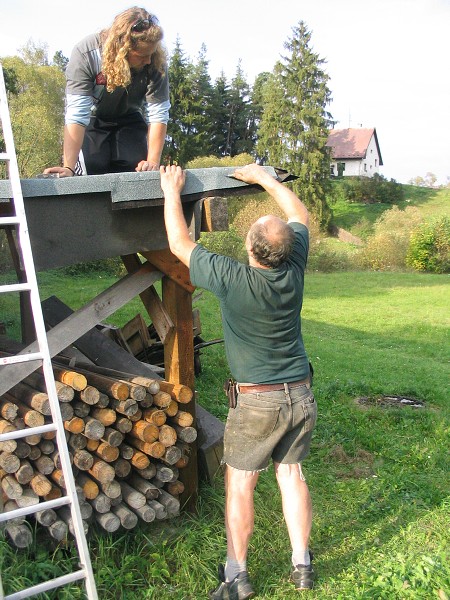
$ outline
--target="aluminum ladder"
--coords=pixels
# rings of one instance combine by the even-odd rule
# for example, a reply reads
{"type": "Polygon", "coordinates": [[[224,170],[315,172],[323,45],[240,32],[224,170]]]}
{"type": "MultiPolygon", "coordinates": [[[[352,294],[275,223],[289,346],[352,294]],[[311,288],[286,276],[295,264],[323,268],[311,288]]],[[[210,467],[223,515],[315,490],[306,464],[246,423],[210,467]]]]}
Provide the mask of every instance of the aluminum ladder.
{"type": "Polygon", "coordinates": [[[0,365],[11,364],[27,361],[35,361],[36,369],[42,366],[48,396],[51,409],[52,423],[37,427],[23,429],[0,435],[0,441],[23,438],[33,434],[43,434],[51,431],[56,432],[56,440],[66,487],[66,495],[59,498],[39,503],[28,507],[0,513],[0,523],[44,510],[69,505],[71,512],[80,563],[80,569],[9,595],[5,596],[0,574],[0,600],[18,600],[39,594],[79,580],[84,580],[86,596],[89,600],[98,600],[97,592],[77,494],[58,400],[39,294],[27,223],[11,124],[3,68],[0,63],[0,117],[6,152],[0,152],[0,160],[6,164],[12,192],[12,202],[15,216],[0,218],[0,225],[14,226],[18,237],[19,253],[22,259],[26,282],[0,286],[0,293],[15,292],[29,292],[32,316],[39,350],[33,353],[14,355],[0,359],[0,365]]]}

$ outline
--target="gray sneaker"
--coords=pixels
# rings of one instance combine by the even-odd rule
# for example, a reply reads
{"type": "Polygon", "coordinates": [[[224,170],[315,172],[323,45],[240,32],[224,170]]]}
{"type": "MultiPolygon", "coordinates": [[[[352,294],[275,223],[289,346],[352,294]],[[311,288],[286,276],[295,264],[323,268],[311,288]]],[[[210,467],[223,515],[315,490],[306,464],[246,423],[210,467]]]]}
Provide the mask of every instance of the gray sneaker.
{"type": "Polygon", "coordinates": [[[224,566],[220,563],[218,570],[219,585],[216,589],[210,592],[209,596],[211,600],[245,600],[251,598],[256,594],[252,587],[247,571],[240,572],[231,582],[226,582],[225,579],[224,566]]]}
{"type": "Polygon", "coordinates": [[[294,567],[291,574],[291,578],[294,583],[297,590],[309,590],[313,589],[314,581],[314,572],[312,564],[313,555],[310,551],[310,557],[311,561],[309,565],[298,564],[294,567]]]}

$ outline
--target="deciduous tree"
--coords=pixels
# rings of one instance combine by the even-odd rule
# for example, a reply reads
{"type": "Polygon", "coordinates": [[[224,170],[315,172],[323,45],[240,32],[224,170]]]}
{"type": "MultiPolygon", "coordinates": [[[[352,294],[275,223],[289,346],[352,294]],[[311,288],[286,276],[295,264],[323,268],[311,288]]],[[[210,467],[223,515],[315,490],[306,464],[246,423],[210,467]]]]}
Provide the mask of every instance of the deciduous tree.
{"type": "Polygon", "coordinates": [[[59,68],[48,65],[45,47],[33,47],[23,54],[24,58],[14,57],[7,57],[1,60],[8,73],[14,73],[13,86],[10,79],[10,92],[8,101],[20,174],[22,178],[29,178],[41,172],[47,166],[60,163],[61,158],[62,140],[64,116],[64,96],[65,80],[64,75],[59,68]]]}

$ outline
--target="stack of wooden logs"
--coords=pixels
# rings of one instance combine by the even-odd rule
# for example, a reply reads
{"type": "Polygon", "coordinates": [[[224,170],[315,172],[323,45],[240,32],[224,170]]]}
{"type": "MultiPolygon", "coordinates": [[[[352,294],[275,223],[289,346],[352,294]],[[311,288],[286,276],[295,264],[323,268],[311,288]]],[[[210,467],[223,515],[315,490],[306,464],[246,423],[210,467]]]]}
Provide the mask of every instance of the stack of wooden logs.
{"type": "MultiPolygon", "coordinates": [[[[120,528],[133,529],[140,520],[148,523],[156,519],[165,519],[178,515],[180,506],[179,496],[185,489],[179,478],[179,470],[188,464],[191,443],[197,438],[192,415],[181,407],[192,400],[193,392],[189,387],[161,380],[116,373],[92,365],[72,368],[54,361],[53,367],[57,391],[85,529],[93,522],[110,533],[120,528]]],[[[4,507],[7,511],[60,497],[65,494],[65,484],[54,432],[0,443],[0,476],[4,507]]],[[[0,398],[0,434],[51,422],[51,412],[43,374],[36,371],[0,398]]],[[[71,510],[66,506],[55,510],[50,509],[33,514],[39,524],[46,527],[50,536],[61,542],[72,528],[71,510]]],[[[33,539],[24,519],[6,521],[5,528],[15,547],[27,547],[33,539]]]]}

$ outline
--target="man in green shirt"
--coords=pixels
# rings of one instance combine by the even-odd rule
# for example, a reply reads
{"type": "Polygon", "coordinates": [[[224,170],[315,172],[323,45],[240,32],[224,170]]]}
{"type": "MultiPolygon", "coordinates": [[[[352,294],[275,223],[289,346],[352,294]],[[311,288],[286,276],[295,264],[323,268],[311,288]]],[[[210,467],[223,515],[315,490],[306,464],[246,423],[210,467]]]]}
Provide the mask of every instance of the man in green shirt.
{"type": "Polygon", "coordinates": [[[224,567],[219,565],[219,586],[209,595],[213,599],[245,600],[255,594],[247,572],[247,552],[254,525],[253,493],[260,473],[273,461],[292,549],[292,579],[297,589],[312,589],[314,576],[308,544],[312,520],[311,500],[301,465],[308,452],[317,414],[317,409],[310,383],[309,363],[303,344],[300,313],[303,299],[303,283],[308,251],[308,211],[298,197],[261,167],[255,164],[236,169],[233,176],[249,184],[259,184],[272,196],[286,216],[288,223],[272,215],[261,217],[250,228],[245,242],[250,265],[245,265],[227,257],[212,253],[190,239],[182,208],[180,195],[185,182],[185,175],[179,166],[160,167],[161,184],[165,197],[165,221],[170,249],[189,269],[192,284],[213,291],[220,301],[226,353],[231,373],[237,384],[237,405],[230,408],[224,436],[225,490],[225,522],[227,537],[227,559],[224,567]]]}

